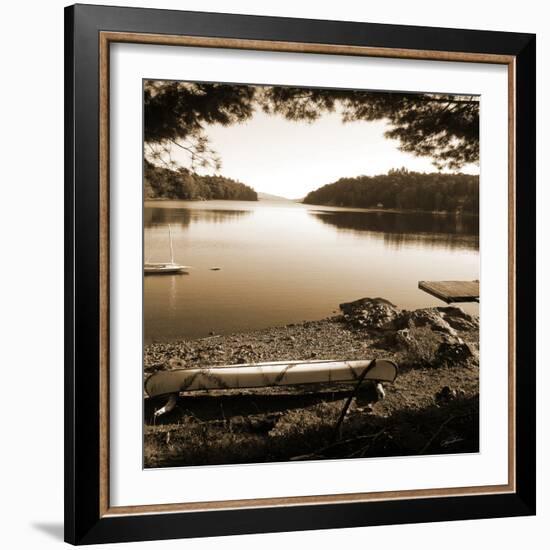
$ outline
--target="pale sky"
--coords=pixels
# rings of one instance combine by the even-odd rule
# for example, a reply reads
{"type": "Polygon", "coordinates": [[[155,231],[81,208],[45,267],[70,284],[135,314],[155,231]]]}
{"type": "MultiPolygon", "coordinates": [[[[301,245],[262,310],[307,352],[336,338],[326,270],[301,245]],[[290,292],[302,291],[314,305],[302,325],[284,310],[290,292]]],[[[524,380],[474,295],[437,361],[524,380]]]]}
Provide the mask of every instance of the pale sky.
{"type": "MultiPolygon", "coordinates": [[[[241,181],[258,191],[291,198],[302,198],[310,191],[344,177],[384,174],[390,169],[404,167],[410,170],[425,172],[437,171],[429,158],[415,156],[398,150],[399,141],[385,138],[383,134],[387,127],[384,121],[357,121],[343,124],[339,113],[326,114],[313,123],[287,121],[284,117],[257,112],[248,122],[225,127],[218,125],[207,127],[206,133],[214,150],[220,155],[222,163],[221,175],[241,181]]],[[[185,166],[189,166],[189,157],[177,148],[172,148],[172,158],[185,166]]],[[[479,165],[466,165],[461,171],[466,173],[479,174],[479,165]]]]}

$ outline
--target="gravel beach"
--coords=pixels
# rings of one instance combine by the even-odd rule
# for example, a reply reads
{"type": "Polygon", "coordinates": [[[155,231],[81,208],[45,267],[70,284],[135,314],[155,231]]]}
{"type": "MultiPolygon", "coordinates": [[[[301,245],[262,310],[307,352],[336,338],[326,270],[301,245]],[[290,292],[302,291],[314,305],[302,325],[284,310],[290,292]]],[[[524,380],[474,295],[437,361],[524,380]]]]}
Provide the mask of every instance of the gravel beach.
{"type": "Polygon", "coordinates": [[[250,332],[147,345],[144,350],[144,376],[166,369],[288,360],[328,359],[341,360],[387,358],[399,364],[399,375],[394,383],[384,385],[385,397],[381,401],[370,383],[364,384],[349,410],[339,430],[335,431],[337,421],[353,387],[339,384],[310,387],[284,387],[243,390],[204,391],[180,394],[176,408],[165,416],[154,418],[154,411],[163,405],[163,399],[145,399],[144,460],[146,467],[262,462],[334,458],[345,458],[467,452],[478,452],[479,340],[478,319],[454,307],[430,308],[404,312],[381,298],[365,299],[339,306],[343,314],[329,318],[250,332]]]}

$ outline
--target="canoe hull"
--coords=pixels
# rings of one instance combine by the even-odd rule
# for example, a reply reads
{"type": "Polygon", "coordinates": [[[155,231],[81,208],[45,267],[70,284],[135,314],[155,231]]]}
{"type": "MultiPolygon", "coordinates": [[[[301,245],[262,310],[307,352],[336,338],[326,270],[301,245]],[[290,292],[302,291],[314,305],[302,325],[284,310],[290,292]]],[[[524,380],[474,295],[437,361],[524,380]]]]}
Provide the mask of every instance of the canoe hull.
{"type": "Polygon", "coordinates": [[[299,361],[232,365],[203,368],[189,368],[160,371],[150,376],[145,383],[145,390],[150,397],[187,391],[249,388],[330,383],[352,383],[358,379],[366,369],[365,379],[383,382],[393,382],[397,374],[397,366],[390,360],[376,360],[328,361],[299,361]]]}
{"type": "Polygon", "coordinates": [[[187,266],[174,265],[166,264],[161,264],[157,265],[146,265],[144,268],[144,275],[161,274],[174,274],[187,272],[190,268],[187,266]]]}

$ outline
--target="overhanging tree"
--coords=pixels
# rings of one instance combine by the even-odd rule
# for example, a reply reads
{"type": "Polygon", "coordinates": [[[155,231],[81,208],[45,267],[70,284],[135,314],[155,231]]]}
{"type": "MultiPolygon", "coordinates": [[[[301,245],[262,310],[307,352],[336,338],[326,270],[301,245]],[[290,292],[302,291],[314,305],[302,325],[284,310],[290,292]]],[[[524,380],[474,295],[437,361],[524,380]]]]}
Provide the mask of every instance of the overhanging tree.
{"type": "Polygon", "coordinates": [[[146,158],[170,165],[175,164],[169,155],[174,145],[188,152],[191,166],[210,166],[219,171],[220,159],[209,145],[205,130],[209,124],[231,125],[247,121],[258,108],[268,114],[284,116],[287,120],[313,122],[326,113],[339,112],[344,122],[385,120],[389,127],[386,133],[387,138],[398,140],[400,149],[418,156],[430,157],[438,168],[458,169],[465,164],[479,162],[479,99],[475,96],[467,96],[304,88],[273,86],[257,86],[157,81],[146,81],[144,89],[145,133],[146,158]]]}
{"type": "Polygon", "coordinates": [[[463,96],[436,94],[421,94],[348,90],[331,90],[276,87],[266,87],[259,102],[266,113],[279,114],[290,120],[301,120],[314,121],[326,112],[333,112],[338,108],[344,122],[385,120],[390,125],[385,135],[400,142],[400,149],[418,156],[430,157],[435,165],[439,168],[457,169],[468,163],[475,163],[479,161],[479,99],[475,96],[463,96]]]}
{"type": "Polygon", "coordinates": [[[146,81],[144,85],[144,137],[146,158],[174,167],[175,163],[169,154],[173,146],[179,147],[188,153],[192,170],[198,166],[220,168],[220,159],[209,146],[204,127],[212,124],[229,125],[244,121],[252,116],[254,109],[255,88],[250,86],[177,82],[167,81],[146,81]]]}

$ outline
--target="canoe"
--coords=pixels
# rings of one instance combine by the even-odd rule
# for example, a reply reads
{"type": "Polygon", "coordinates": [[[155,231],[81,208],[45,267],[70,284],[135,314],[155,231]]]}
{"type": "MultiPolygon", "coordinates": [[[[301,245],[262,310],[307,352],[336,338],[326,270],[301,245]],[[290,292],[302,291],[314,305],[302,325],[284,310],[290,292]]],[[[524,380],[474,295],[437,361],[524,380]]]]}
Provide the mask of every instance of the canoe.
{"type": "Polygon", "coordinates": [[[360,378],[366,368],[365,380],[381,382],[393,382],[397,375],[397,366],[390,360],[353,360],[347,361],[318,360],[314,361],[288,361],[191,368],[183,368],[156,372],[145,381],[145,391],[151,397],[188,391],[249,388],[328,383],[352,383],[360,378]]]}

